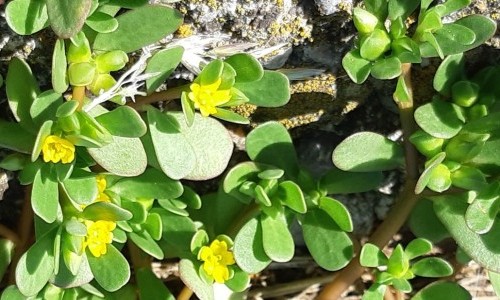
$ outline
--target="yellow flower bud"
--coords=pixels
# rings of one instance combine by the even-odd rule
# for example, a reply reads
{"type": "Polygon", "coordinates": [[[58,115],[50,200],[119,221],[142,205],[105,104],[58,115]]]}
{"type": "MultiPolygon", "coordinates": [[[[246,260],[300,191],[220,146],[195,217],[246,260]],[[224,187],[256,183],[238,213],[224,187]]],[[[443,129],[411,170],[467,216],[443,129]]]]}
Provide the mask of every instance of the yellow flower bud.
{"type": "Polygon", "coordinates": [[[95,257],[99,257],[107,253],[107,245],[111,243],[113,238],[113,234],[112,232],[116,227],[116,223],[111,221],[106,221],[100,220],[95,222],[86,220],[85,224],[87,228],[87,235],[85,239],[84,246],[84,250],[87,246],[89,250],[95,257]]]}
{"type": "Polygon", "coordinates": [[[229,279],[229,271],[228,266],[235,264],[234,256],[232,251],[228,250],[227,242],[218,240],[214,240],[209,247],[203,246],[200,250],[197,258],[204,262],[203,267],[204,271],[218,283],[223,283],[229,279]]]}
{"type": "Polygon", "coordinates": [[[74,160],[75,156],[75,147],[72,143],[67,140],[54,135],[49,135],[44,141],[42,146],[42,150],[43,158],[44,162],[49,162],[58,163],[60,160],[63,164],[70,163],[74,160]]]}
{"type": "Polygon", "coordinates": [[[104,193],[105,189],[106,189],[107,183],[106,179],[104,175],[97,175],[96,179],[97,183],[98,191],[98,195],[96,199],[95,198],[95,202],[110,202],[110,199],[108,195],[104,193]]]}
{"type": "Polygon", "coordinates": [[[218,90],[219,86],[221,85],[222,79],[220,78],[212,84],[204,85],[194,83],[190,85],[191,92],[189,92],[188,97],[190,100],[194,102],[195,108],[199,109],[202,116],[206,117],[212,114],[218,113],[216,107],[228,102],[231,97],[230,90],[218,90]]]}

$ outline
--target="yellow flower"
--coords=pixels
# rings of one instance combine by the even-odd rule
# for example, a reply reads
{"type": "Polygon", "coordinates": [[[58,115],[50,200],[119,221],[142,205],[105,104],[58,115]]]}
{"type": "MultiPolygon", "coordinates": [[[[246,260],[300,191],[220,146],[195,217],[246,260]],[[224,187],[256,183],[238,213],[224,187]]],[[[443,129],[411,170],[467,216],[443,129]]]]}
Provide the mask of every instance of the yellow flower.
{"type": "Polygon", "coordinates": [[[111,243],[113,238],[113,234],[112,232],[116,227],[116,223],[111,221],[106,221],[100,220],[95,222],[86,220],[84,222],[87,228],[87,235],[85,239],[84,246],[84,250],[87,246],[89,250],[95,257],[99,257],[107,253],[107,245],[111,243]]]}
{"type": "Polygon", "coordinates": [[[110,202],[110,199],[108,195],[104,193],[105,189],[106,189],[107,183],[106,179],[104,175],[97,175],[96,179],[97,183],[98,191],[98,195],[94,202],[110,202]]]}
{"type": "Polygon", "coordinates": [[[204,117],[217,113],[216,107],[223,104],[228,102],[231,97],[230,90],[218,90],[218,89],[222,81],[221,77],[215,82],[208,85],[201,85],[197,83],[194,83],[190,85],[191,92],[189,92],[188,97],[190,100],[194,102],[195,108],[199,109],[201,113],[204,117]]]}
{"type": "Polygon", "coordinates": [[[49,135],[44,141],[42,146],[42,150],[43,158],[44,162],[49,162],[58,163],[60,160],[63,164],[70,163],[74,160],[75,156],[75,147],[72,143],[67,140],[54,135],[49,135]]]}
{"type": "Polygon", "coordinates": [[[205,246],[202,247],[199,252],[198,257],[200,260],[204,261],[203,266],[204,271],[210,276],[218,283],[223,283],[229,279],[229,270],[227,266],[235,264],[234,257],[232,251],[229,251],[226,241],[214,240],[209,247],[205,246]]]}

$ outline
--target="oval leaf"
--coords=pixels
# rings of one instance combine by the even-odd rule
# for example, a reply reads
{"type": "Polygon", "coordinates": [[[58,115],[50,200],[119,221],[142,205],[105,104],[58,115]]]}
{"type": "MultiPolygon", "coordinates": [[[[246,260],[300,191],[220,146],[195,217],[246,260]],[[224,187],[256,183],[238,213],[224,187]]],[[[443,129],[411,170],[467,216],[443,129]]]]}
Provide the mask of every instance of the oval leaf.
{"type": "Polygon", "coordinates": [[[92,0],[45,0],[47,7],[47,11],[51,26],[55,33],[61,38],[70,38],[80,31],[90,11],[92,3],[92,0]]]}
{"type": "Polygon", "coordinates": [[[178,11],[171,8],[158,5],[145,5],[127,12],[117,17],[119,25],[115,31],[107,33],[101,33],[97,34],[92,49],[106,51],[117,50],[121,50],[128,53],[138,50],[163,38],[169,34],[173,33],[182,23],[182,16],[178,11]],[[137,26],[139,24],[142,26],[137,26]]]}
{"type": "Polygon", "coordinates": [[[262,237],[264,251],[273,261],[284,262],[291,260],[294,254],[295,246],[292,236],[288,228],[288,225],[283,214],[277,214],[275,218],[265,214],[261,215],[262,237]]]}
{"type": "Polygon", "coordinates": [[[414,115],[417,123],[422,129],[434,137],[448,139],[456,135],[462,128],[465,119],[464,118],[463,113],[460,107],[452,103],[436,99],[431,102],[417,108],[414,115]]]}
{"type": "Polygon", "coordinates": [[[332,157],[334,164],[340,169],[345,171],[362,172],[367,172],[389,170],[400,167],[404,162],[403,152],[402,147],[398,144],[379,134],[371,132],[361,132],[352,135],[340,143],[333,152],[332,157]]]}
{"type": "Polygon", "coordinates": [[[99,285],[107,291],[111,292],[116,291],[125,285],[130,280],[130,268],[128,262],[122,254],[112,245],[108,245],[107,253],[99,257],[95,257],[87,250],[87,258],[91,269],[95,279],[99,285]]]}
{"type": "Polygon", "coordinates": [[[307,247],[315,261],[322,267],[330,271],[339,270],[348,264],[353,255],[353,246],[352,242],[346,233],[341,230],[336,223],[332,220],[328,214],[321,210],[316,209],[308,211],[302,223],[303,234],[307,247]]]}
{"type": "Polygon", "coordinates": [[[252,218],[240,230],[234,240],[234,257],[239,267],[246,272],[251,274],[258,273],[264,269],[270,264],[271,260],[264,251],[262,233],[262,228],[260,223],[256,218],[252,218]]]}
{"type": "Polygon", "coordinates": [[[290,100],[289,82],[287,77],[282,73],[275,71],[269,71],[265,70],[263,76],[258,81],[235,83],[234,87],[244,93],[249,100],[249,103],[262,107],[277,107],[285,105],[290,100]]]}
{"type": "Polygon", "coordinates": [[[47,8],[44,1],[20,0],[16,0],[8,3],[5,12],[5,18],[10,28],[18,34],[23,35],[29,35],[39,31],[49,25],[47,12],[47,8]]]}

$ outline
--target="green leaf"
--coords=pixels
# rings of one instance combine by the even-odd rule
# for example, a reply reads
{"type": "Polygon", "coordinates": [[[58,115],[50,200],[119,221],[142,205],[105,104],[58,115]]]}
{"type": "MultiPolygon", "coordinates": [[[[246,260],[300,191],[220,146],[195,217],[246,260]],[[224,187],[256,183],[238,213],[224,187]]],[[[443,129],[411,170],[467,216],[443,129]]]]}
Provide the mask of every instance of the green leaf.
{"type": "Polygon", "coordinates": [[[261,272],[264,269],[270,264],[271,260],[264,251],[263,240],[263,236],[261,222],[259,222],[257,218],[252,218],[243,226],[235,237],[233,251],[235,259],[239,267],[246,272],[252,274],[261,272]]]}
{"type": "Polygon", "coordinates": [[[137,111],[127,106],[120,106],[106,113],[100,115],[95,118],[97,122],[98,122],[108,130],[112,135],[117,136],[131,138],[135,138],[140,137],[146,133],[147,129],[146,125],[140,116],[137,111]]]}
{"type": "Polygon", "coordinates": [[[124,178],[118,181],[108,188],[110,190],[118,194],[123,197],[132,199],[139,198],[164,199],[174,199],[182,195],[183,190],[180,182],[171,179],[158,170],[149,167],[143,174],[133,178],[124,178]]]}
{"type": "Polygon", "coordinates": [[[195,265],[191,260],[187,259],[181,259],[179,263],[179,268],[180,276],[183,282],[195,293],[198,298],[205,300],[214,300],[214,293],[213,288],[211,284],[207,284],[204,280],[199,277],[198,270],[199,266],[195,265]]]}
{"type": "Polygon", "coordinates": [[[386,292],[387,286],[383,284],[379,284],[373,283],[368,290],[366,290],[362,298],[362,300],[383,300],[386,292]]]}
{"type": "Polygon", "coordinates": [[[457,243],[471,258],[486,268],[495,272],[500,272],[500,260],[497,259],[500,252],[500,245],[497,234],[500,229],[500,222],[495,222],[489,232],[484,234],[479,234],[470,229],[467,225],[464,216],[469,205],[467,202],[467,194],[461,194],[463,195],[445,196],[436,197],[434,204],[434,208],[438,216],[457,243]]]}
{"type": "Polygon", "coordinates": [[[442,13],[442,16],[445,16],[450,14],[467,6],[471,3],[471,0],[447,0],[441,5],[443,5],[445,9],[442,13]]]}
{"type": "Polygon", "coordinates": [[[115,204],[106,202],[95,202],[85,207],[82,214],[82,217],[89,220],[96,221],[103,220],[108,221],[112,221],[117,222],[115,221],[129,220],[134,216],[128,211],[115,204]]]}
{"type": "Polygon", "coordinates": [[[47,11],[51,26],[57,36],[64,39],[66,38],[70,38],[80,31],[89,13],[92,4],[92,0],[45,0],[47,7],[47,11]]]}
{"type": "Polygon", "coordinates": [[[221,108],[217,108],[217,112],[214,114],[212,116],[225,121],[234,123],[239,124],[249,124],[250,122],[247,118],[240,115],[230,110],[228,110],[221,108]]]}
{"type": "Polygon", "coordinates": [[[428,258],[424,258],[418,261],[412,265],[411,269],[414,274],[418,276],[427,277],[444,277],[449,276],[453,274],[453,267],[449,263],[442,259],[437,257],[430,257],[428,258]]]}
{"type": "Polygon", "coordinates": [[[446,157],[446,153],[445,152],[441,152],[437,154],[432,158],[426,162],[426,167],[425,169],[420,176],[416,184],[415,188],[415,192],[416,194],[420,194],[425,188],[429,183],[433,176],[434,170],[439,167],[446,157]]]}
{"type": "MultiPolygon", "coordinates": [[[[447,34],[439,34],[437,31],[435,36],[438,43],[443,52],[444,55],[448,55],[462,53],[477,47],[482,44],[492,36],[496,31],[496,22],[487,17],[479,15],[470,15],[454,22],[454,24],[465,26],[475,33],[476,37],[473,43],[465,45],[459,41],[452,40],[447,34]]],[[[437,52],[430,43],[422,43],[420,46],[422,57],[432,57],[437,56],[437,52]]]]}
{"type": "Polygon", "coordinates": [[[30,107],[37,96],[40,92],[37,82],[29,66],[25,61],[15,57],[13,57],[10,62],[6,78],[6,90],[9,106],[14,115],[15,119],[20,122],[25,129],[32,130],[33,124],[30,114],[30,107]]]}
{"type": "Polygon", "coordinates": [[[347,234],[343,232],[327,213],[322,210],[316,209],[312,209],[307,212],[303,220],[302,225],[303,234],[306,245],[315,261],[323,268],[332,271],[338,270],[346,266],[353,256],[353,245],[351,240],[347,234]]]}
{"type": "Polygon", "coordinates": [[[342,65],[353,82],[360,84],[364,82],[368,77],[370,73],[371,66],[371,62],[361,57],[358,49],[353,49],[344,56],[342,61],[342,65]]]}
{"type": "Polygon", "coordinates": [[[379,20],[384,20],[387,18],[388,6],[387,0],[365,0],[364,3],[365,5],[367,10],[377,16],[379,20]]]}
{"type": "Polygon", "coordinates": [[[69,82],[68,84],[67,71],[67,63],[65,45],[63,39],[57,39],[54,48],[52,59],[52,84],[54,91],[60,94],[64,93],[68,88],[69,82]]]}
{"type": "Polygon", "coordinates": [[[150,94],[156,90],[170,75],[180,63],[182,56],[184,52],[184,48],[179,46],[168,49],[164,49],[159,51],[152,56],[149,60],[146,68],[145,73],[159,73],[159,74],[146,80],[146,89],[148,94],[150,94]]]}
{"type": "Polygon", "coordinates": [[[401,77],[398,78],[396,89],[393,95],[393,97],[395,101],[400,103],[409,102],[412,96],[410,93],[410,91],[407,86],[404,77],[399,76],[401,77]]]}
{"type": "Polygon", "coordinates": [[[374,78],[383,80],[397,78],[401,73],[401,61],[396,57],[392,57],[384,59],[377,60],[371,68],[371,74],[374,78]]]}
{"type": "Polygon", "coordinates": [[[221,79],[223,73],[224,67],[224,63],[223,61],[219,59],[215,59],[204,66],[198,77],[201,85],[207,85],[212,84],[221,79]]]}
{"type": "Polygon", "coordinates": [[[376,245],[369,243],[365,243],[367,244],[364,244],[360,254],[360,264],[364,267],[369,267],[374,268],[379,266],[383,266],[387,265],[388,261],[387,257],[376,245]]]}
{"type": "Polygon", "coordinates": [[[242,292],[246,290],[249,287],[250,283],[250,278],[249,274],[248,274],[236,266],[234,269],[234,276],[230,279],[224,283],[224,284],[228,287],[234,292],[242,292]]]}
{"type": "Polygon", "coordinates": [[[265,122],[254,129],[247,135],[246,144],[246,151],[250,158],[255,161],[275,166],[284,170],[287,176],[293,177],[298,174],[298,166],[297,155],[290,136],[288,132],[284,126],[277,122],[265,122]]]}
{"type": "Polygon", "coordinates": [[[454,83],[461,79],[464,75],[464,68],[465,62],[463,52],[458,54],[450,55],[445,58],[442,62],[434,75],[433,84],[434,89],[440,93],[447,96],[451,95],[451,88],[454,83]]]}
{"type": "Polygon", "coordinates": [[[89,264],[95,279],[99,285],[107,291],[111,292],[116,291],[125,285],[129,281],[130,275],[130,268],[128,263],[124,256],[112,245],[108,245],[106,254],[99,257],[95,257],[88,251],[86,251],[89,264]]]}
{"type": "Polygon", "coordinates": [[[259,80],[264,76],[264,71],[259,61],[249,54],[243,53],[238,53],[240,54],[235,54],[225,59],[225,62],[232,66],[236,72],[235,80],[239,83],[244,82],[250,82],[259,80]]]}
{"type": "Polygon", "coordinates": [[[117,17],[119,25],[115,31],[107,33],[98,33],[94,41],[93,48],[95,50],[109,51],[112,50],[121,50],[128,53],[138,50],[143,47],[153,43],[174,32],[182,23],[182,16],[178,11],[171,8],[158,5],[145,5],[127,12],[117,17]],[[136,25],[141,23],[141,27],[136,25]]]}
{"type": "Polygon", "coordinates": [[[240,188],[242,184],[248,181],[257,181],[257,177],[259,173],[264,172],[268,166],[266,165],[253,162],[243,162],[229,169],[226,175],[223,182],[223,186],[224,192],[229,194],[242,202],[247,203],[250,201],[249,196],[244,194],[240,192],[240,188]]]}
{"type": "Polygon", "coordinates": [[[193,254],[198,255],[199,252],[202,247],[207,245],[208,243],[209,245],[209,239],[208,235],[206,231],[202,229],[203,230],[198,230],[193,236],[190,243],[190,249],[193,254]]]}
{"type": "Polygon", "coordinates": [[[40,154],[42,150],[43,144],[45,140],[50,134],[53,123],[53,121],[49,120],[48,120],[43,123],[38,132],[31,155],[31,159],[33,162],[36,161],[40,154]]]}
{"type": "Polygon", "coordinates": [[[95,175],[92,173],[78,169],[77,169],[72,172],[71,177],[63,182],[62,181],[62,186],[71,200],[78,204],[87,205],[91,203],[96,199],[98,195],[98,191],[96,179],[95,175]]]}
{"type": "Polygon", "coordinates": [[[154,240],[158,240],[161,239],[162,235],[162,223],[160,215],[156,213],[149,213],[144,224],[142,226],[149,234],[154,240]]]}
{"type": "Polygon", "coordinates": [[[130,240],[146,253],[150,255],[159,260],[163,260],[164,256],[162,249],[158,245],[146,231],[139,232],[131,232],[127,234],[130,240]]]}
{"type": "Polygon", "coordinates": [[[181,97],[181,101],[182,109],[186,122],[190,127],[194,123],[195,113],[195,111],[194,102],[189,99],[188,98],[188,93],[186,92],[182,92],[181,97]]]}
{"type": "Polygon", "coordinates": [[[377,188],[382,182],[384,178],[382,172],[351,172],[343,171],[334,167],[324,175],[323,175],[320,181],[320,188],[326,190],[328,194],[344,194],[365,192],[377,188]]]}
{"type": "Polygon", "coordinates": [[[441,222],[436,215],[433,208],[433,202],[427,199],[420,199],[413,210],[409,218],[408,223],[412,232],[418,237],[427,239],[434,243],[439,242],[450,236],[447,230],[441,222]]]}
{"type": "Polygon", "coordinates": [[[81,261],[78,269],[74,270],[74,274],[67,268],[66,263],[60,264],[59,272],[49,280],[51,283],[60,287],[65,288],[69,288],[81,286],[90,282],[95,277],[92,275],[86,254],[80,257],[72,252],[68,252],[73,254],[73,257],[78,257],[81,261]]]}
{"type": "Polygon", "coordinates": [[[425,239],[422,238],[418,238],[413,240],[407,245],[405,249],[405,253],[409,260],[424,255],[428,253],[432,250],[432,243],[429,241],[425,239]]]}
{"type": "Polygon", "coordinates": [[[52,90],[48,90],[39,94],[32,104],[30,108],[30,115],[34,122],[38,127],[42,125],[45,121],[50,120],[55,120],[57,108],[63,103],[63,98],[61,94],[56,92],[52,90]]]}
{"type": "Polygon", "coordinates": [[[350,136],[338,145],[333,152],[332,157],[335,166],[344,171],[361,172],[368,172],[389,170],[394,169],[402,165],[404,161],[402,147],[398,144],[379,134],[371,132],[360,132],[350,136]],[[372,149],[367,152],[366,149],[372,149]]]}
{"type": "Polygon", "coordinates": [[[500,295],[500,274],[490,271],[488,271],[488,276],[490,281],[497,296],[500,295]]]}
{"type": "Polygon", "coordinates": [[[470,300],[473,298],[472,297],[467,290],[458,284],[454,282],[443,281],[439,281],[430,284],[421,290],[410,299],[415,300],[439,300],[443,299],[470,300]]]}
{"type": "Polygon", "coordinates": [[[450,188],[451,184],[451,174],[449,168],[444,164],[439,164],[434,167],[430,173],[429,180],[427,184],[427,187],[432,190],[439,193],[443,192],[450,188]]]}
{"type": "Polygon", "coordinates": [[[371,61],[375,61],[382,57],[386,51],[390,50],[391,41],[390,37],[384,28],[379,28],[381,29],[376,29],[369,34],[362,36],[359,43],[360,56],[364,59],[371,61]]]}
{"type": "Polygon", "coordinates": [[[48,178],[42,178],[41,170],[36,173],[34,180],[31,197],[31,201],[34,213],[43,219],[45,222],[50,223],[54,222],[56,219],[60,208],[59,204],[58,183],[53,181],[48,178]]]}
{"type": "Polygon", "coordinates": [[[117,29],[119,24],[117,20],[111,16],[105,13],[96,11],[85,20],[86,25],[93,29],[95,31],[101,33],[107,33],[112,32],[117,29]]]}
{"type": "Polygon", "coordinates": [[[250,82],[236,82],[234,87],[242,92],[249,100],[249,104],[253,104],[262,107],[279,107],[285,105],[290,100],[289,82],[287,77],[283,74],[279,72],[265,70],[263,76],[259,80],[250,82]]]}
{"type": "Polygon", "coordinates": [[[35,136],[21,127],[18,123],[8,122],[0,119],[0,147],[28,154],[31,154],[32,152],[35,141],[35,136]]]}
{"type": "Polygon", "coordinates": [[[162,211],[157,213],[160,215],[162,222],[163,237],[161,241],[164,242],[164,246],[162,247],[165,251],[165,257],[179,257],[183,258],[192,256],[189,246],[193,235],[196,231],[195,225],[192,220],[187,217],[179,216],[175,214],[161,210],[162,211]]]}
{"type": "Polygon", "coordinates": [[[486,177],[479,169],[462,165],[459,169],[451,173],[452,184],[457,187],[469,190],[480,190],[487,185],[486,177]]]}
{"type": "MultiPolygon", "coordinates": [[[[174,117],[180,125],[180,131],[184,136],[194,151],[196,160],[196,164],[194,168],[184,179],[193,180],[205,180],[213,178],[221,174],[226,168],[234,148],[232,140],[226,128],[215,119],[202,117],[200,114],[195,114],[195,119],[194,124],[190,127],[185,123],[183,114],[179,112],[174,112],[167,114],[174,117]]],[[[177,147],[174,155],[179,156],[179,150],[177,147]]]]}
{"type": "Polygon", "coordinates": [[[163,113],[156,109],[151,108],[147,110],[147,116],[152,143],[155,151],[155,156],[163,172],[168,176],[174,179],[180,179],[186,177],[195,168],[196,162],[196,155],[192,146],[181,130],[179,122],[173,115],[163,113]]]}
{"type": "Polygon", "coordinates": [[[325,212],[334,220],[341,230],[348,232],[353,232],[353,225],[351,217],[348,210],[342,203],[335,199],[328,197],[321,197],[319,200],[319,208],[325,212]]]}
{"type": "Polygon", "coordinates": [[[394,249],[390,257],[389,258],[387,265],[387,272],[394,276],[394,277],[399,278],[403,277],[407,272],[409,268],[409,262],[408,258],[404,252],[403,248],[399,243],[394,249]]]}
{"type": "Polygon", "coordinates": [[[0,299],[3,300],[22,300],[26,299],[26,296],[21,293],[18,288],[14,285],[11,285],[6,288],[3,291],[0,296],[1,296],[0,299]]]}
{"type": "Polygon", "coordinates": [[[16,0],[8,3],[5,9],[5,18],[10,28],[19,35],[30,35],[41,30],[49,25],[47,12],[47,8],[44,1],[22,0],[16,0]]]}
{"type": "Polygon", "coordinates": [[[28,296],[35,296],[45,285],[54,272],[54,262],[53,245],[56,232],[58,227],[55,227],[54,229],[48,232],[37,240],[35,244],[22,255],[17,265],[15,273],[16,282],[17,286],[23,295],[28,296]]]}
{"type": "Polygon", "coordinates": [[[105,2],[111,6],[117,6],[130,9],[135,8],[137,8],[143,6],[148,3],[148,0],[109,0],[105,2]]]}
{"type": "Polygon", "coordinates": [[[140,299],[152,299],[171,300],[175,300],[175,298],[170,292],[162,281],[152,272],[150,268],[139,268],[135,273],[136,278],[140,297],[140,299]]]}
{"type": "Polygon", "coordinates": [[[424,104],[416,109],[415,114],[415,120],[420,127],[425,131],[435,137],[440,138],[448,139],[456,135],[462,128],[464,121],[463,113],[460,107],[452,103],[446,102],[435,98],[431,103],[424,104]]]}
{"type": "Polygon", "coordinates": [[[481,191],[467,209],[465,215],[465,220],[468,227],[475,232],[479,234],[487,233],[493,225],[500,207],[500,201],[498,196],[499,188],[498,181],[489,187],[481,191]]]}
{"type": "Polygon", "coordinates": [[[128,177],[136,176],[143,173],[147,165],[147,159],[145,151],[141,141],[137,138],[129,138],[114,136],[112,136],[113,141],[111,143],[100,148],[88,148],[89,153],[95,161],[107,171],[116,175],[128,177]]]}
{"type": "Polygon", "coordinates": [[[261,215],[260,221],[262,228],[262,238],[264,250],[268,257],[277,262],[286,262],[292,259],[294,254],[295,246],[293,239],[288,227],[285,217],[283,213],[278,213],[276,216],[272,217],[266,214],[261,215]]]}
{"type": "Polygon", "coordinates": [[[419,0],[400,1],[396,0],[389,0],[388,7],[388,16],[390,20],[395,20],[395,19],[400,17],[404,20],[417,8],[421,1],[419,0]]]}
{"type": "Polygon", "coordinates": [[[278,185],[278,189],[277,193],[274,197],[293,210],[302,214],[307,212],[307,208],[304,196],[300,188],[297,184],[292,181],[283,181],[278,185]]]}
{"type": "Polygon", "coordinates": [[[0,278],[3,278],[4,274],[8,267],[11,262],[14,253],[14,249],[15,245],[12,241],[5,239],[0,239],[0,278]]]}

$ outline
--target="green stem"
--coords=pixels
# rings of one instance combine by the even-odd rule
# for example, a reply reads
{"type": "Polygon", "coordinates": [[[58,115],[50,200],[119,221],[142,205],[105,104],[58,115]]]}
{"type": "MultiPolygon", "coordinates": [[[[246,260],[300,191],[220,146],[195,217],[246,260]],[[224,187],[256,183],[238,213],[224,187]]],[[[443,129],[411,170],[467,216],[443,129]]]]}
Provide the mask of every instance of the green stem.
{"type": "Polygon", "coordinates": [[[233,222],[229,227],[227,231],[227,235],[233,238],[246,223],[260,212],[260,208],[258,204],[254,203],[252,203],[247,209],[243,211],[235,218],[233,222]]]}
{"type": "Polygon", "coordinates": [[[136,97],[136,101],[128,104],[127,105],[135,109],[139,110],[145,105],[157,102],[164,101],[168,102],[169,101],[181,98],[182,92],[189,91],[189,85],[184,85],[182,86],[170,88],[164,91],[156,92],[146,96],[140,96],[136,97]]]}

